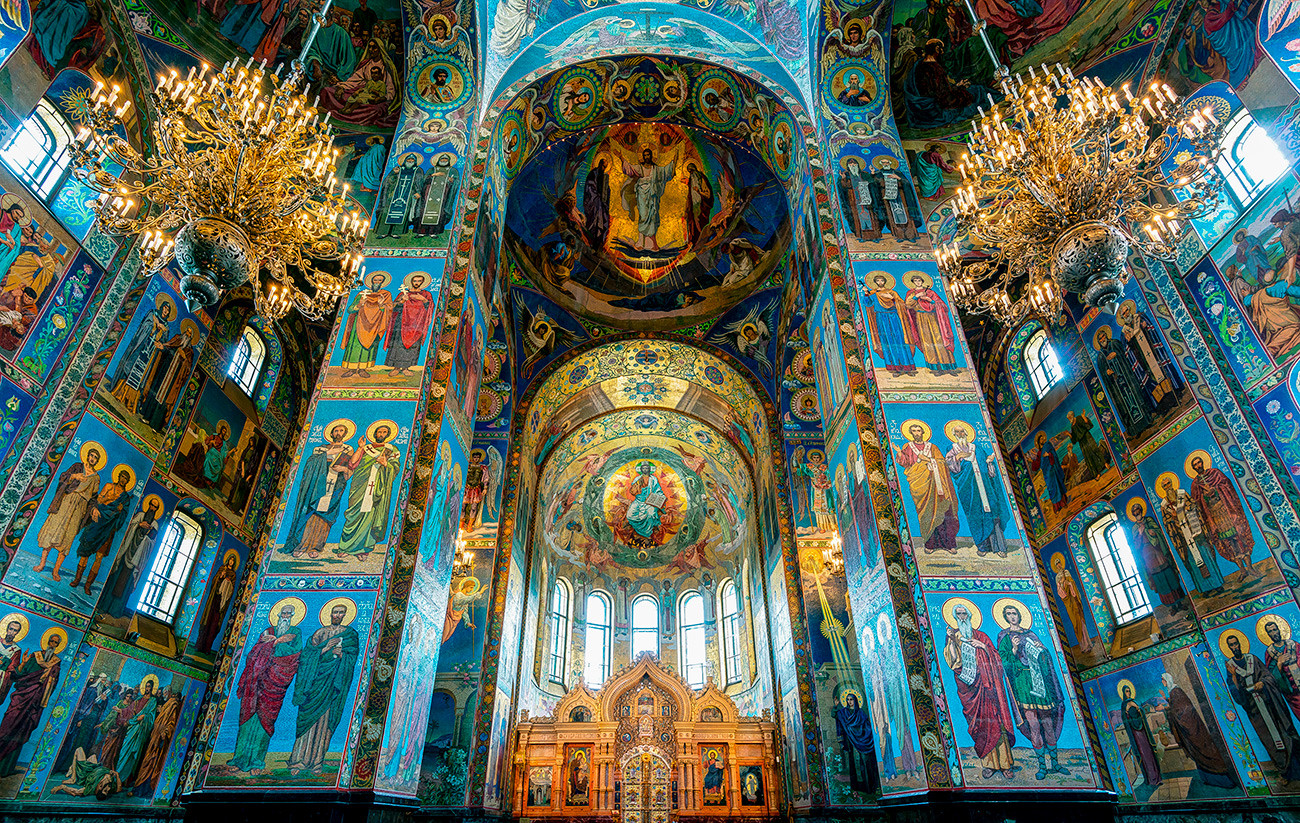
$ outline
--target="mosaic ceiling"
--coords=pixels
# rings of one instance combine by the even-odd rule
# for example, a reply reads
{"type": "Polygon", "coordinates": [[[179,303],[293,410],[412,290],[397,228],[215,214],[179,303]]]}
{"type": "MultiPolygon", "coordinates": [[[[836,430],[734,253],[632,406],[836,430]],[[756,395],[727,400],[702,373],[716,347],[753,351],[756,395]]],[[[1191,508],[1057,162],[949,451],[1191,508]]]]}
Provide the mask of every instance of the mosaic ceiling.
{"type": "Polygon", "coordinates": [[[603,415],[579,426],[554,449],[547,461],[541,486],[546,491],[539,507],[539,534],[552,551],[574,563],[596,566],[614,565],[642,570],[669,567],[680,572],[731,564],[749,535],[753,492],[749,466],[741,459],[734,444],[714,428],[679,412],[645,409],[627,409],[603,415]]]}

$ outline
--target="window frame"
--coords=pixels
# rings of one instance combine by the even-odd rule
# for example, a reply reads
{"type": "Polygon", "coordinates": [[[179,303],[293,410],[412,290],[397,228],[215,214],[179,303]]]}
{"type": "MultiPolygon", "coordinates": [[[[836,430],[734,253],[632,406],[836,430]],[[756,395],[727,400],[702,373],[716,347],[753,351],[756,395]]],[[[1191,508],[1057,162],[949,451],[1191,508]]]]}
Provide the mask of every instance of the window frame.
{"type": "Polygon", "coordinates": [[[1268,132],[1253,116],[1249,110],[1244,106],[1231,116],[1224,129],[1222,145],[1224,149],[1215,167],[1225,180],[1224,191],[1240,213],[1246,210],[1270,187],[1285,174],[1288,165],[1284,162],[1277,167],[1282,170],[1270,179],[1255,179],[1246,168],[1251,156],[1258,153],[1257,134],[1269,142],[1280,158],[1281,150],[1268,132]]]}
{"type": "Polygon", "coordinates": [[[161,536],[148,568],[142,577],[143,583],[134,599],[133,610],[168,626],[174,625],[197,564],[199,554],[205,535],[204,527],[194,516],[180,509],[175,509],[161,526],[161,536]]]}
{"type": "Polygon", "coordinates": [[[48,99],[42,98],[32,112],[0,147],[0,158],[6,167],[43,202],[48,202],[59,191],[71,172],[72,144],[75,138],[71,123],[48,99]],[[19,145],[20,141],[29,136],[33,144],[19,145]]]}
{"type": "Polygon", "coordinates": [[[572,590],[567,580],[558,576],[552,589],[547,611],[547,617],[551,632],[546,672],[547,680],[564,686],[568,658],[570,629],[572,617],[572,590]],[[557,609],[557,600],[563,601],[557,609]]]}
{"type": "Polygon", "coordinates": [[[612,669],[611,653],[613,628],[612,611],[612,599],[602,590],[593,590],[587,595],[585,603],[584,652],[584,680],[590,689],[599,689],[609,677],[612,669]],[[593,680],[593,646],[597,644],[593,642],[593,630],[601,635],[598,644],[600,649],[598,679],[593,680]],[[604,611],[604,623],[592,623],[592,607],[593,601],[600,604],[604,611]]]}
{"type": "Polygon", "coordinates": [[[702,688],[707,682],[707,620],[704,609],[704,598],[697,589],[684,592],[678,602],[678,622],[679,660],[683,678],[692,689],[702,688]],[[698,601],[699,613],[699,622],[687,622],[687,605],[698,601]],[[698,661],[692,650],[698,643],[698,661]]]}
{"type": "Polygon", "coordinates": [[[1021,351],[1021,361],[1037,399],[1042,400],[1058,384],[1064,379],[1064,373],[1046,328],[1039,327],[1027,340],[1021,351]]]}
{"type": "Polygon", "coordinates": [[[719,613],[721,617],[721,634],[724,682],[727,686],[743,682],[744,677],[741,671],[743,657],[741,645],[741,614],[738,588],[734,580],[729,578],[722,585],[719,590],[719,613]]]}
{"type": "Polygon", "coordinates": [[[656,659],[660,658],[661,650],[660,633],[661,623],[659,609],[659,601],[655,595],[648,593],[642,593],[633,598],[630,611],[630,660],[635,660],[642,651],[649,651],[656,659]],[[653,616],[653,625],[650,627],[638,626],[637,606],[642,603],[649,603],[650,607],[649,613],[653,616]],[[640,648],[638,637],[645,635],[653,638],[653,648],[640,648]]]}
{"type": "Polygon", "coordinates": [[[233,382],[248,397],[253,398],[266,362],[268,349],[265,341],[259,331],[252,326],[245,324],[226,369],[226,377],[233,382]],[[256,341],[256,347],[251,341],[256,341]]]}
{"type": "Polygon", "coordinates": [[[1096,565],[1104,594],[1118,626],[1124,626],[1148,617],[1155,612],[1127,537],[1116,513],[1111,511],[1095,519],[1085,530],[1084,541],[1096,565]]]}

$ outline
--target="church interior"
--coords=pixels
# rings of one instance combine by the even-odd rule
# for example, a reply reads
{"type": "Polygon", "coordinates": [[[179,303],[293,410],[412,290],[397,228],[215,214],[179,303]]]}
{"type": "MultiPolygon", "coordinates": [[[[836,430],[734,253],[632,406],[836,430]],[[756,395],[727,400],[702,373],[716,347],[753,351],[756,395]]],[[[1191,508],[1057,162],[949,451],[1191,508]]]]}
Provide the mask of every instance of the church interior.
{"type": "Polygon", "coordinates": [[[1275,823],[1300,816],[1300,231],[1300,0],[0,0],[0,818],[18,821],[539,821],[1181,821],[1275,823]]]}

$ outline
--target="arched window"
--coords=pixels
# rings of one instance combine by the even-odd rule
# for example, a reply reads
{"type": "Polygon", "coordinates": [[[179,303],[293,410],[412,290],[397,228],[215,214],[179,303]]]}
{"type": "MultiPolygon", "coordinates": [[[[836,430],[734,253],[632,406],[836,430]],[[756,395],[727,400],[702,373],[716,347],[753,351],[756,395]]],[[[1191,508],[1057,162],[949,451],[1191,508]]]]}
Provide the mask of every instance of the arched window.
{"type": "Polygon", "coordinates": [[[235,382],[246,395],[252,398],[266,358],[266,345],[260,334],[250,326],[246,326],[232,356],[227,371],[227,376],[235,382]]]}
{"type": "Polygon", "coordinates": [[[1040,329],[1032,335],[1025,345],[1022,354],[1023,363],[1037,397],[1041,400],[1054,385],[1062,379],[1063,373],[1046,329],[1040,329]]]}
{"type": "Polygon", "coordinates": [[[183,511],[177,510],[172,513],[163,528],[161,542],[146,575],[136,609],[168,625],[173,623],[185,589],[189,581],[203,536],[203,530],[199,523],[183,511]]]}
{"type": "Polygon", "coordinates": [[[693,688],[701,688],[705,682],[706,645],[705,636],[704,604],[702,596],[698,592],[692,591],[683,596],[679,605],[680,650],[681,664],[686,681],[693,688]]]}
{"type": "Polygon", "coordinates": [[[727,685],[743,681],[743,674],[741,670],[742,651],[741,646],[741,619],[736,584],[731,580],[727,580],[721,588],[720,605],[724,666],[725,670],[724,679],[727,685]]]}
{"type": "Polygon", "coordinates": [[[1127,538],[1114,512],[1110,512],[1092,523],[1086,530],[1086,542],[1099,569],[1106,595],[1118,624],[1126,624],[1150,614],[1153,610],[1127,538]]]}
{"type": "Polygon", "coordinates": [[[1284,173],[1289,164],[1265,129],[1259,125],[1247,109],[1242,108],[1228,121],[1221,144],[1224,149],[1216,166],[1226,181],[1225,192],[1240,209],[1247,207],[1271,184],[1284,173]]]}
{"type": "Polygon", "coordinates": [[[557,578],[552,593],[548,618],[551,630],[548,668],[548,676],[551,681],[564,684],[570,620],[570,592],[567,582],[557,578]]]}
{"type": "Polygon", "coordinates": [[[632,641],[631,656],[634,660],[641,652],[649,652],[657,657],[659,653],[659,623],[658,602],[652,595],[644,594],[634,599],[632,607],[632,641]]]}
{"type": "Polygon", "coordinates": [[[586,598],[585,663],[585,677],[587,685],[592,688],[599,688],[608,677],[610,668],[611,608],[609,599],[602,592],[593,592],[586,598]]]}
{"type": "Polygon", "coordinates": [[[72,130],[67,120],[48,100],[42,99],[33,112],[10,137],[0,149],[0,157],[9,168],[43,200],[48,199],[65,177],[71,158],[72,130]]]}

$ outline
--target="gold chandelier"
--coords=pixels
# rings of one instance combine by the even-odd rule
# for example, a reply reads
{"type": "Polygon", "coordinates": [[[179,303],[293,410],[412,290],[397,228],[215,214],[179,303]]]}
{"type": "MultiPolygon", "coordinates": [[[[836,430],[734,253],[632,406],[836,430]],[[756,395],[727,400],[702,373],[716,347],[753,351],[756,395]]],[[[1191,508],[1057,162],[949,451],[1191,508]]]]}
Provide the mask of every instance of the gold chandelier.
{"type": "MultiPolygon", "coordinates": [[[[363,273],[361,247],[370,222],[362,212],[348,209],[348,184],[335,179],[334,166],[340,152],[333,145],[328,112],[322,116],[304,94],[305,70],[300,57],[285,78],[249,61],[232,61],[213,74],[207,65],[183,78],[176,69],[161,75],[151,97],[156,115],[150,128],[153,151],[140,153],[122,137],[123,118],[131,105],[118,86],[96,88],[87,120],[73,145],[77,177],[101,195],[92,207],[107,233],[139,238],[143,265],[152,272],[174,259],[183,276],[180,288],[190,310],[215,304],[226,291],[253,280],[257,314],[277,321],[293,307],[314,320],[326,317],[363,273]]],[[[302,48],[305,55],[324,17],[321,9],[302,48]]]]}
{"type": "Polygon", "coordinates": [[[998,71],[1005,99],[971,123],[970,148],[958,164],[963,180],[954,197],[957,230],[951,241],[937,248],[936,255],[958,306],[971,314],[989,314],[1008,326],[1032,314],[1051,318],[1063,311],[1062,294],[1074,292],[1085,305],[1112,309],[1122,293],[1130,249],[1164,262],[1174,260],[1190,219],[1213,212],[1224,182],[1218,170],[1220,126],[1208,109],[1196,111],[1180,103],[1168,85],[1156,81],[1143,96],[1134,96],[1126,83],[1118,93],[1095,78],[1075,78],[1072,71],[1059,65],[1010,78],[1004,67],[998,71]]]}

